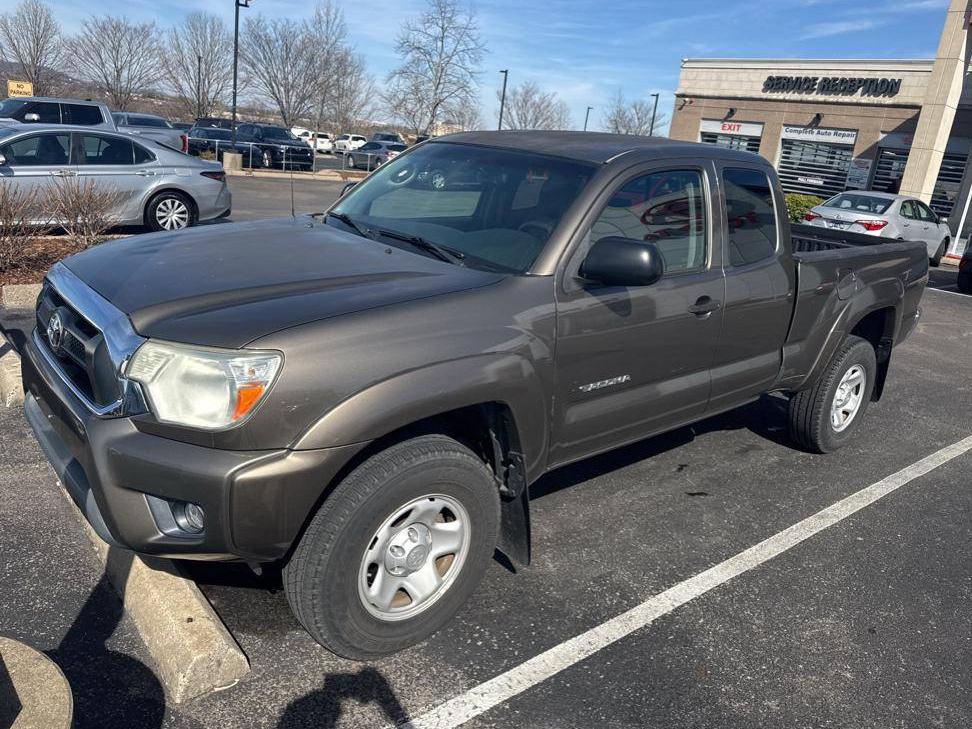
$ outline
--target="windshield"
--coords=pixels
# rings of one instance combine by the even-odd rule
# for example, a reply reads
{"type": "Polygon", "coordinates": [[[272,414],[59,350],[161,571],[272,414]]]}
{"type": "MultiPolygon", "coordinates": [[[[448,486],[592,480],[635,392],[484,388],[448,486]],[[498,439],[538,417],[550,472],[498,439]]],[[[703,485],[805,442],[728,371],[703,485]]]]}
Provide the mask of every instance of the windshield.
{"type": "Polygon", "coordinates": [[[129,115],[128,120],[128,124],[132,126],[138,126],[164,128],[172,128],[170,124],[164,119],[156,117],[146,116],[129,115]]]}
{"type": "Polygon", "coordinates": [[[212,128],[208,128],[206,129],[198,129],[193,132],[194,136],[207,139],[216,140],[231,140],[232,136],[231,132],[227,130],[212,128]]]}
{"type": "Polygon", "coordinates": [[[874,214],[882,214],[889,208],[894,199],[861,194],[841,193],[824,203],[825,207],[842,209],[874,214]]]}
{"type": "Polygon", "coordinates": [[[297,140],[297,138],[293,133],[286,129],[278,127],[262,127],[263,139],[297,140]]]}
{"type": "Polygon", "coordinates": [[[26,102],[20,99],[11,98],[0,101],[0,118],[11,118],[26,102]]]}
{"type": "Polygon", "coordinates": [[[379,168],[335,206],[333,211],[350,217],[363,228],[382,228],[419,237],[465,254],[465,264],[520,273],[526,272],[537,258],[560,219],[596,171],[593,165],[530,153],[449,143],[433,143],[420,146],[379,168]]]}

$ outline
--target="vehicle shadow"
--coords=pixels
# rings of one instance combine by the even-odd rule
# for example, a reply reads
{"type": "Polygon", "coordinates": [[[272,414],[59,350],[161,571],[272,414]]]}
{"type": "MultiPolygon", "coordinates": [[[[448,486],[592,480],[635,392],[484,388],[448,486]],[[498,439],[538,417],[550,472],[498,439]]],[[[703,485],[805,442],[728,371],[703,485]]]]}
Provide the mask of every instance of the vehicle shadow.
{"type": "Polygon", "coordinates": [[[758,400],[730,411],[706,419],[691,425],[637,442],[557,469],[545,475],[530,487],[530,498],[536,499],[648,459],[691,443],[698,436],[714,432],[746,429],[775,444],[793,448],[799,448],[787,436],[787,399],[779,395],[764,395],[758,400]]]}
{"type": "Polygon", "coordinates": [[[277,725],[277,729],[300,729],[304,728],[329,729],[338,726],[345,702],[354,701],[360,704],[375,704],[380,710],[385,721],[397,725],[409,722],[408,715],[382,673],[373,667],[364,667],[356,673],[340,673],[327,676],[322,687],[292,701],[286,708],[277,725]]]}
{"type": "Polygon", "coordinates": [[[74,729],[156,729],[162,726],[165,718],[165,697],[163,687],[153,671],[141,661],[129,655],[110,649],[107,645],[124,615],[123,604],[108,577],[109,573],[126,576],[134,558],[132,552],[111,548],[108,557],[109,563],[56,649],[47,651],[47,655],[60,667],[70,684],[74,700],[74,729]]]}

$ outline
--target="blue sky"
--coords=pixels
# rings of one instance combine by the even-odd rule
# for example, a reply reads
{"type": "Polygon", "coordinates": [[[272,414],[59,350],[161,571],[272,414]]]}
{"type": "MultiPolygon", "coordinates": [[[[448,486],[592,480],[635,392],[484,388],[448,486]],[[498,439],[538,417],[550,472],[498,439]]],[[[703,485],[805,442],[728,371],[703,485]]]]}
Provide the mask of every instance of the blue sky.
{"type": "MultiPolygon", "coordinates": [[[[498,114],[495,93],[502,81],[498,69],[509,68],[511,85],[529,80],[558,92],[570,107],[575,126],[581,126],[587,105],[592,105],[591,128],[599,126],[605,105],[620,88],[629,99],[661,92],[660,109],[670,112],[682,57],[893,58],[933,58],[949,0],[670,0],[666,3],[653,0],[467,0],[476,11],[487,49],[481,81],[484,118],[488,121],[498,114]]],[[[396,62],[394,40],[402,21],[421,12],[424,0],[334,0],[345,13],[352,41],[365,57],[379,84],[396,62]]],[[[92,9],[123,13],[133,20],[153,20],[163,26],[178,23],[187,13],[197,9],[218,13],[232,23],[233,0],[130,0],[117,6],[91,6],[75,0],[49,0],[68,31],[73,30],[92,9]]],[[[297,18],[310,15],[314,0],[255,0],[247,15],[284,14],[297,18]]]]}

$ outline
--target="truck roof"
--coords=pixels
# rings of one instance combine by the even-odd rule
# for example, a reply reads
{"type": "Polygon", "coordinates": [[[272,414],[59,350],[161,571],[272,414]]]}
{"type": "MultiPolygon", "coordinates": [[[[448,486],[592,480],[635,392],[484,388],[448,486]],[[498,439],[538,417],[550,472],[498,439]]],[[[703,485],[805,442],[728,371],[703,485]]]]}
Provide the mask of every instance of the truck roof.
{"type": "Polygon", "coordinates": [[[533,152],[604,165],[623,154],[639,152],[639,157],[701,156],[707,158],[714,157],[747,161],[764,160],[755,154],[726,148],[715,145],[671,140],[666,138],[579,131],[505,130],[465,132],[447,135],[433,139],[430,143],[452,142],[533,152]]]}

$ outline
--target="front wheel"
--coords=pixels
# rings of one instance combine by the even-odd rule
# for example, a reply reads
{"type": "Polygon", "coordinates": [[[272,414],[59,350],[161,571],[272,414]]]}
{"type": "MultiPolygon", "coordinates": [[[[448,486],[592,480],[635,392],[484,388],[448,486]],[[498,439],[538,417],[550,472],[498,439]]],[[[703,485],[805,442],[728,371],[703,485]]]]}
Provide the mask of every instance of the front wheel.
{"type": "Polygon", "coordinates": [[[789,426],[791,437],[802,447],[815,453],[827,453],[842,447],[860,426],[875,386],[877,371],[875,350],[869,342],[857,336],[849,336],[834,356],[814,387],[793,394],[789,404],[789,426]]]}
{"type": "Polygon", "coordinates": [[[422,641],[448,622],[472,594],[489,564],[499,533],[499,496],[490,471],[475,454],[451,438],[431,434],[405,441],[372,456],[349,474],[326,500],[313,518],[284,570],[284,589],[295,616],[316,641],[340,656],[364,661],[395,652],[422,641]]]}
{"type": "Polygon", "coordinates": [[[949,239],[945,238],[941,243],[934,256],[929,261],[930,267],[939,267],[948,247],[949,239]]]}

